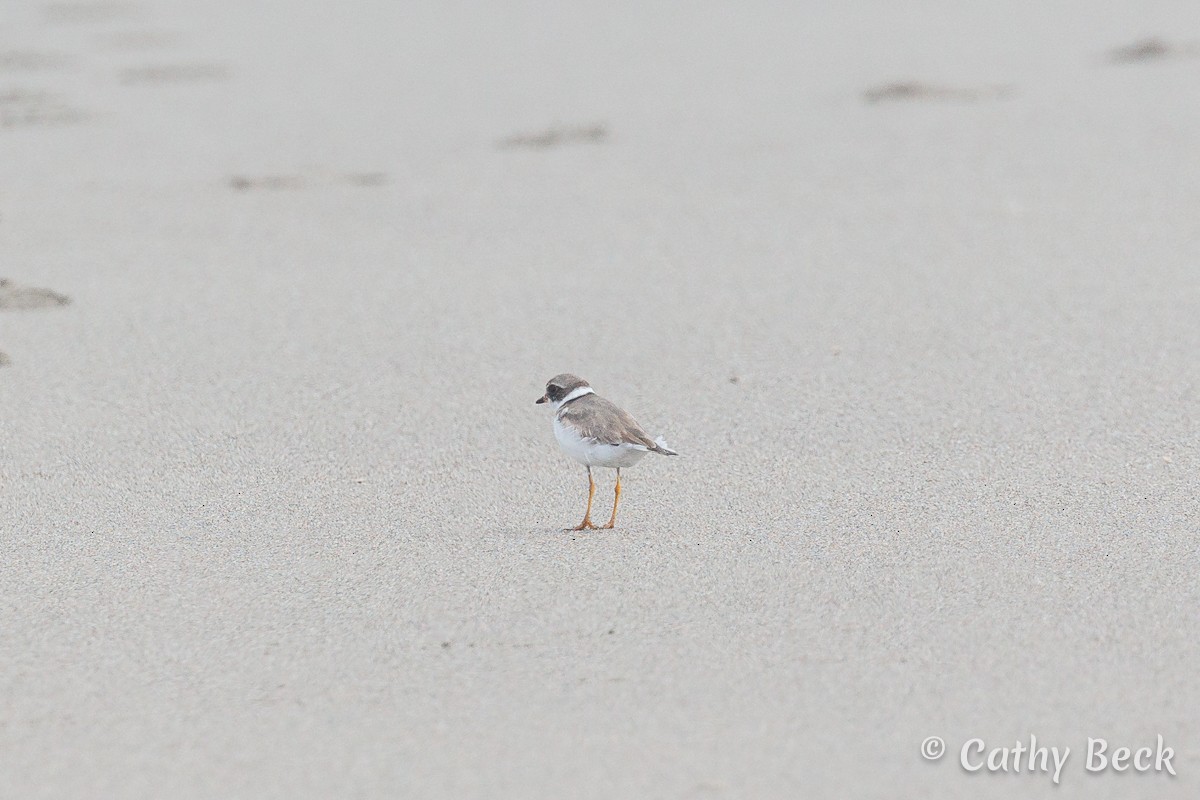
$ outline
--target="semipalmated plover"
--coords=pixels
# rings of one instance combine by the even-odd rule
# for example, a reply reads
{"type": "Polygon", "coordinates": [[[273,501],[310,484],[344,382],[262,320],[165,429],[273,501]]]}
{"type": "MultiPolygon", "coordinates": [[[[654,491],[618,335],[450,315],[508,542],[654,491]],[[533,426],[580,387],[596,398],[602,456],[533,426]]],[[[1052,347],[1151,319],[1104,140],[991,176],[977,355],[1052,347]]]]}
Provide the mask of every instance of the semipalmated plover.
{"type": "Polygon", "coordinates": [[[555,404],[554,432],[559,445],[566,454],[585,465],[589,480],[589,494],[584,519],[573,531],[598,528],[589,519],[595,491],[592,467],[616,468],[616,480],[613,509],[609,522],[601,528],[614,528],[621,491],[620,469],[635,465],[648,452],[671,456],[677,455],[661,437],[652,440],[631,415],[611,402],[597,395],[586,380],[565,372],[554,377],[547,383],[545,394],[537,400],[536,404],[549,402],[555,404]]]}

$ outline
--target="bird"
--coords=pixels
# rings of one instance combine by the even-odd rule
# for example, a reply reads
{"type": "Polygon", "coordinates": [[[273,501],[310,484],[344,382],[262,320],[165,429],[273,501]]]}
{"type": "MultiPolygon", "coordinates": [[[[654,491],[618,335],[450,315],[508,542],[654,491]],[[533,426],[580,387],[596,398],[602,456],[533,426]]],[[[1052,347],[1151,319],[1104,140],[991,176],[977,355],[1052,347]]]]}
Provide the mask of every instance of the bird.
{"type": "Polygon", "coordinates": [[[587,381],[573,374],[563,373],[553,377],[547,382],[544,394],[534,404],[552,403],[555,409],[554,430],[557,440],[563,452],[586,467],[589,483],[588,499],[583,522],[567,531],[576,531],[614,528],[621,494],[621,469],[633,466],[649,452],[667,456],[677,456],[677,452],[669,448],[662,436],[652,439],[629,413],[596,393],[587,381]],[[590,515],[596,488],[592,472],[593,467],[616,468],[616,480],[612,513],[607,524],[600,526],[593,525],[590,515]]]}

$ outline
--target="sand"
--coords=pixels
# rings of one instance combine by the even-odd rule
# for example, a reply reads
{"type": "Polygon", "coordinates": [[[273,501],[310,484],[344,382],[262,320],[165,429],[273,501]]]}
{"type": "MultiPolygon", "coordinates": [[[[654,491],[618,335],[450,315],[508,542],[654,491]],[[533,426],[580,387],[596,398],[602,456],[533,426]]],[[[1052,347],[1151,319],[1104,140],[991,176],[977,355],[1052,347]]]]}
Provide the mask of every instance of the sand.
{"type": "MultiPolygon", "coordinates": [[[[1200,428],[1200,241],[1197,237],[1200,4],[1123,2],[849,3],[782,11],[767,2],[677,10],[635,4],[227,2],[17,3],[0,24],[0,277],[71,298],[62,308],[0,309],[0,532],[0,798],[1190,798],[1200,795],[1200,428]],[[556,450],[541,388],[559,371],[579,372],[683,454],[629,469],[617,531],[563,534],[582,515],[585,475],[556,450]],[[967,740],[1008,747],[1030,738],[1073,751],[1061,776],[967,773],[956,762],[967,740]],[[1140,748],[1160,735],[1174,748],[1177,777],[1085,772],[1087,737],[1140,748]],[[932,734],[948,743],[942,762],[924,762],[918,748],[932,734]]],[[[602,472],[597,515],[607,514],[613,476],[602,472]]]]}

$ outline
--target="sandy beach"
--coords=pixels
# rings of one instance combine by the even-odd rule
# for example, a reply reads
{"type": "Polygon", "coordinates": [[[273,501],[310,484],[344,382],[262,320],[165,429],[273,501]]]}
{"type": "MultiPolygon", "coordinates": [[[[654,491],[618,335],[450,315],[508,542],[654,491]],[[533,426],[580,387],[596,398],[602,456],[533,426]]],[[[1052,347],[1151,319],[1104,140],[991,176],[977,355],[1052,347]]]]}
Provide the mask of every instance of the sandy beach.
{"type": "MultiPolygon", "coordinates": [[[[635,3],[12,2],[0,22],[0,280],[0,603],[0,798],[853,798],[1192,798],[1200,796],[1200,157],[1200,3],[1044,1],[706,5],[687,11],[635,3]],[[627,470],[618,529],[571,534],[587,495],[584,470],[559,452],[540,395],[552,374],[578,372],[682,453],[627,470]],[[1031,738],[1071,751],[1060,777],[962,768],[964,744],[1008,747],[1031,738]],[[1177,775],[1086,770],[1088,737],[1134,748],[1170,745],[1177,775]],[[929,736],[944,738],[944,757],[921,757],[929,736]]],[[[607,519],[613,475],[600,471],[596,516],[607,519]]]]}

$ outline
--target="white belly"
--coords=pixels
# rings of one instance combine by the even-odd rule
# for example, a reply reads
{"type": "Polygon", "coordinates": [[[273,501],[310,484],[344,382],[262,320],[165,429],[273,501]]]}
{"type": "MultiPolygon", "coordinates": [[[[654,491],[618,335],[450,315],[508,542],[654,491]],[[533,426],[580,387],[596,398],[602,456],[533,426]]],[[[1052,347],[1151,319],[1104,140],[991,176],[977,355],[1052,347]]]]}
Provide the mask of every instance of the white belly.
{"type": "Polygon", "coordinates": [[[631,467],[649,452],[644,446],[625,444],[613,446],[581,438],[575,433],[575,429],[562,423],[556,418],[554,422],[555,436],[561,448],[567,455],[586,466],[595,467],[618,468],[631,467]]]}

